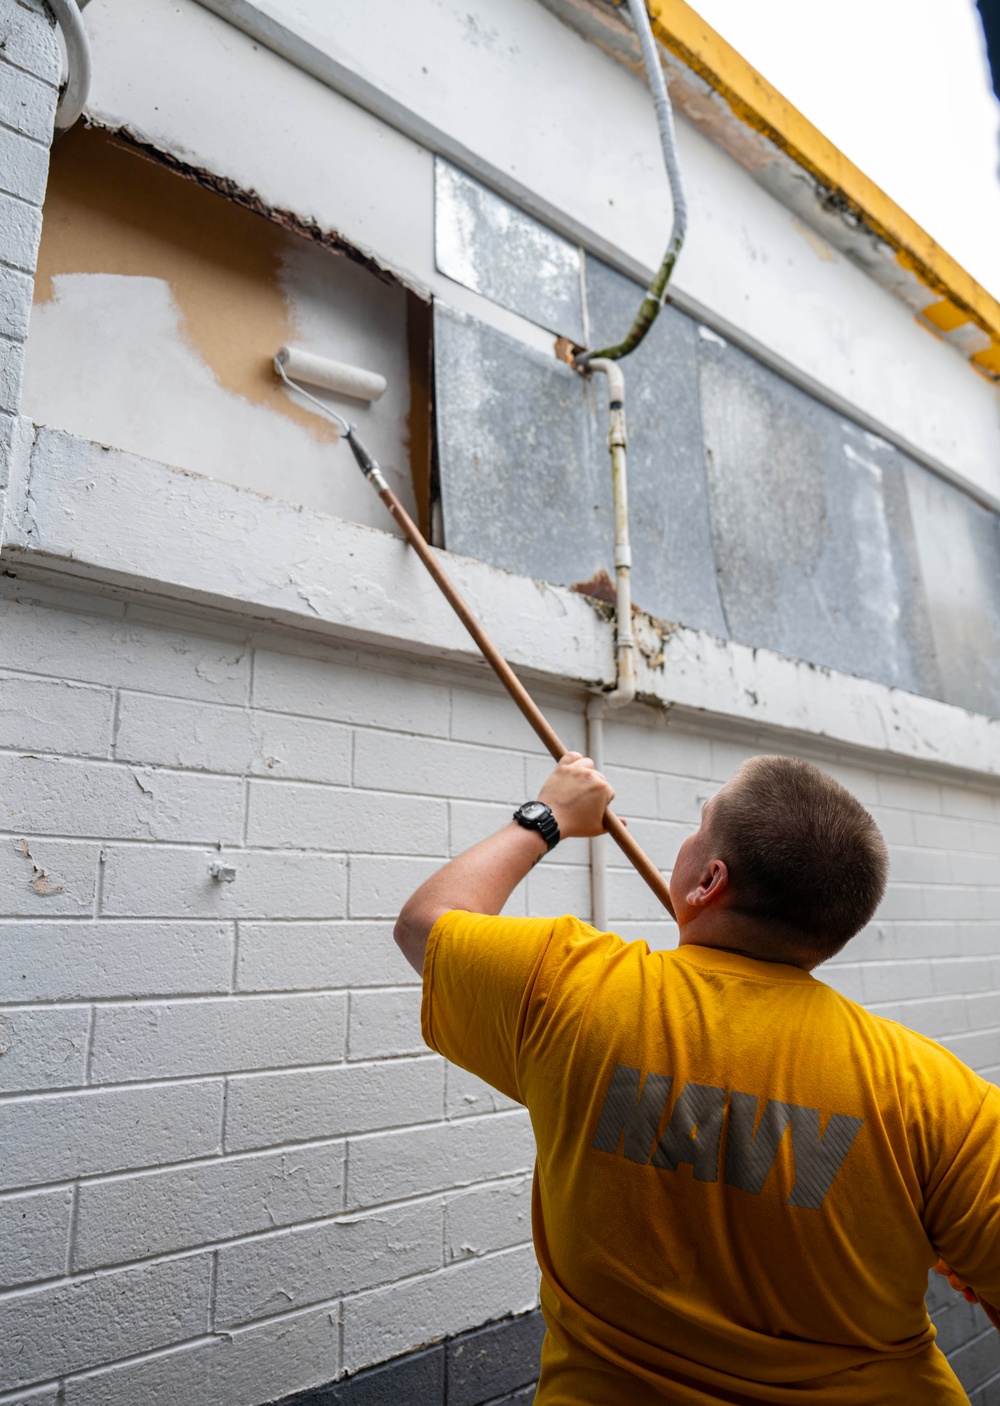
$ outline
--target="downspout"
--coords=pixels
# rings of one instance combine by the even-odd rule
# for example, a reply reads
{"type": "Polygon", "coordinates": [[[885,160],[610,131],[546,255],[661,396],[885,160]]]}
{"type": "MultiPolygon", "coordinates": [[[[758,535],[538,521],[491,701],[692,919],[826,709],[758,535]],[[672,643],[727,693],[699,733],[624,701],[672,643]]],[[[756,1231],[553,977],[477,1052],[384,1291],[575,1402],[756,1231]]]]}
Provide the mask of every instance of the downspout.
{"type": "MultiPolygon", "coordinates": [[[[587,704],[587,751],[599,771],[603,770],[604,758],[603,722],[607,709],[625,706],[634,700],[636,693],[635,641],[632,632],[631,558],[627,493],[625,394],[624,376],[616,361],[605,358],[591,358],[587,367],[588,373],[602,373],[607,377],[609,408],[608,444],[611,458],[615,543],[614,559],[616,580],[615,634],[616,684],[613,690],[593,696],[587,704]]],[[[590,839],[591,915],[594,926],[602,930],[606,924],[606,856],[604,838],[601,834],[590,839]]]]}
{"type": "MultiPolygon", "coordinates": [[[[636,662],[632,620],[631,569],[627,492],[625,396],[624,376],[617,362],[639,347],[660,312],[668,283],[685,238],[687,223],[687,205],[677,156],[672,110],[644,0],[627,0],[654,102],[664,161],[672,196],[673,222],[665,254],[628,333],[619,344],[600,350],[580,353],[575,364],[583,374],[603,373],[607,377],[609,398],[609,448],[611,460],[615,539],[616,606],[615,629],[616,684],[613,690],[593,696],[587,704],[587,750],[598,770],[604,769],[604,720],[607,710],[631,704],[636,695],[636,662]]],[[[591,912],[593,926],[603,930],[607,924],[606,883],[606,852],[603,835],[590,840],[591,912]]]]}

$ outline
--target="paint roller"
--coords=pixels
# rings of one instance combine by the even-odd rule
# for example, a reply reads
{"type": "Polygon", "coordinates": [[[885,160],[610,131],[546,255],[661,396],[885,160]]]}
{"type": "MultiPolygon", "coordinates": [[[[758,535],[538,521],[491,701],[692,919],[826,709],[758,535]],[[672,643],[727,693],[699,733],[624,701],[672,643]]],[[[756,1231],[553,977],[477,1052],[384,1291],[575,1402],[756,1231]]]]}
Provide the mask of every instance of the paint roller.
{"type": "MultiPolygon", "coordinates": [[[[387,389],[385,377],[284,346],[274,358],[274,370],[289,387],[306,398],[323,414],[334,420],[350,447],[358,465],[482,653],[540,740],[555,760],[560,760],[568,750],[464,601],[393,490],[387,485],[377,461],[360,439],[356,427],[337,412],[302,389],[299,380],[341,394],[372,401],[387,389]],[[368,387],[368,393],[346,389],[347,385],[368,387]]],[[[667,882],[627,829],[623,821],[609,808],[604,815],[604,827],[670,914],[674,915],[667,882]]]]}
{"type": "Polygon", "coordinates": [[[379,399],[387,388],[386,378],[377,373],[310,353],[294,347],[282,346],[274,359],[290,381],[300,382],[327,390],[339,395],[371,403],[379,399]]]}

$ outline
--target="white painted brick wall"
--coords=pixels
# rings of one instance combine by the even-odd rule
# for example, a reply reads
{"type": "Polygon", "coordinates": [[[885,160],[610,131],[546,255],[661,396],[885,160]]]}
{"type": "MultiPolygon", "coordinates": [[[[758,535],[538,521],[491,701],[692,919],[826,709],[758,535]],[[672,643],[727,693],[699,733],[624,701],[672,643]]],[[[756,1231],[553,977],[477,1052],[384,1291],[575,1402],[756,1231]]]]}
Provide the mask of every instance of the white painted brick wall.
{"type": "Polygon", "coordinates": [[[249,1075],[229,1080],[226,1109],[225,1148],[227,1152],[301,1142],[413,1123],[433,1123],[442,1117],[443,1062],[425,1054],[423,1058],[249,1075]]]}
{"type": "Polygon", "coordinates": [[[73,1282],[61,1282],[0,1300],[0,1340],[5,1384],[15,1387],[45,1378],[57,1377],[90,1365],[93,1361],[114,1359],[206,1332],[210,1303],[212,1256],[206,1255],[134,1267],[73,1282]]]}
{"type": "Polygon", "coordinates": [[[6,1286],[25,1284],[31,1281],[57,1278],[63,1274],[67,1266],[73,1192],[68,1186],[31,1193],[0,1197],[0,1281],[6,1286]]]}
{"type": "Polygon", "coordinates": [[[449,1263],[511,1247],[531,1238],[531,1177],[518,1177],[511,1180],[498,1182],[450,1195],[445,1203],[445,1256],[449,1263]]]}
{"type": "Polygon", "coordinates": [[[359,1217],[341,1218],[260,1237],[225,1248],[219,1252],[214,1319],[220,1327],[235,1326],[279,1313],[435,1270],[440,1267],[443,1211],[440,1199],[390,1208],[359,1217]]]}
{"type": "MultiPolygon", "coordinates": [[[[426,1052],[419,1039],[419,983],[390,940],[391,921],[409,890],[448,856],[494,830],[546,773],[549,763],[523,721],[491,685],[344,649],[301,648],[99,600],[9,586],[0,597],[0,892],[0,1141],[0,1267],[10,1294],[0,1298],[0,1390],[73,1406],[133,1406],[136,1401],[254,1406],[534,1303],[538,1276],[530,1246],[531,1132],[525,1112],[475,1078],[426,1052]],[[220,861],[236,869],[232,884],[211,877],[220,861]]],[[[846,994],[940,1039],[993,1077],[1000,1073],[1000,789],[852,758],[820,757],[875,810],[893,849],[893,888],[878,918],[823,975],[846,994]]],[[[747,754],[775,747],[773,739],[736,739],[638,712],[606,723],[607,766],[636,833],[666,868],[705,801],[747,754]]],[[[586,846],[562,845],[511,900],[510,911],[589,911],[586,846]]],[[[612,845],[608,852],[612,923],[625,935],[669,945],[673,930],[612,845]]],[[[583,748],[582,701],[557,695],[549,711],[567,741],[583,748]]]]}
{"type": "Polygon", "coordinates": [[[217,1153],[221,1145],[223,1088],[221,1079],[185,1083],[164,1083],[141,1088],[87,1089],[69,1093],[7,1098],[0,1102],[0,1145],[5,1149],[0,1171],[0,1190],[53,1183],[91,1175],[143,1167],[217,1153]]]}
{"type": "Polygon", "coordinates": [[[0,1014],[0,1093],[81,1086],[85,1081],[88,1043],[92,1017],[87,1007],[61,1007],[24,1008],[6,1007],[0,1014]]]}
{"type": "Polygon", "coordinates": [[[79,1270],[220,1241],[327,1216],[341,1207],[343,1187],[343,1146],[340,1142],[206,1160],[167,1170],[92,1182],[80,1188],[72,1263],[79,1270]]]}
{"type": "Polygon", "coordinates": [[[532,1247],[524,1246],[448,1267],[431,1276],[421,1276],[344,1300],[344,1369],[348,1372],[398,1354],[425,1340],[429,1321],[447,1322],[451,1333],[459,1332],[493,1318],[519,1313],[535,1305],[537,1298],[537,1270],[532,1247]]]}
{"type": "Polygon", "coordinates": [[[41,205],[47,180],[49,148],[56,104],[61,61],[59,47],[48,17],[36,3],[0,0],[0,524],[2,528],[13,461],[26,444],[28,425],[18,420],[23,366],[23,351],[32,301],[33,277],[41,228],[41,205]]]}

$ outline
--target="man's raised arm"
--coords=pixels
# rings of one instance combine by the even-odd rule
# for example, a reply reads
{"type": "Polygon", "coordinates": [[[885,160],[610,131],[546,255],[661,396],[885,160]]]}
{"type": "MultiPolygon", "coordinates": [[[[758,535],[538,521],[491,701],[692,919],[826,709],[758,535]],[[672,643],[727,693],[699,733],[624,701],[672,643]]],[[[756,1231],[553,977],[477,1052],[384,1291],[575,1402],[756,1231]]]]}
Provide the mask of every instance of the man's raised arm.
{"type": "MultiPolygon", "coordinates": [[[[491,915],[499,914],[513,891],[550,847],[543,834],[513,821],[497,833],[456,857],[422,884],[404,904],[394,928],[394,938],[410,965],[421,975],[427,943],[434,924],[445,913],[455,909],[491,915]]],[[[538,799],[550,808],[559,828],[559,838],[594,836],[603,832],[603,816],[615,793],[602,775],[595,770],[593,762],[577,753],[566,753],[540,790],[538,799]]]]}

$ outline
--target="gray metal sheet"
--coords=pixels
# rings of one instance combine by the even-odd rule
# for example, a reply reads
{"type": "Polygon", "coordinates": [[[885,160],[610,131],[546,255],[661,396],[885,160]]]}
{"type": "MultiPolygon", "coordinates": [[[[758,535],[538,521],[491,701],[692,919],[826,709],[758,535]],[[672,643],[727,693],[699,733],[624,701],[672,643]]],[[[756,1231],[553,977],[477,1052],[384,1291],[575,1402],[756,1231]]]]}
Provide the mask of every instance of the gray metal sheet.
{"type": "Polygon", "coordinates": [[[906,479],[935,646],[943,683],[942,696],[949,702],[993,717],[1000,716],[1000,520],[961,491],[907,460],[906,479]]]}
{"type": "MultiPolygon", "coordinates": [[[[628,485],[633,563],[633,596],[637,605],[654,615],[723,636],[727,633],[715,572],[704,464],[697,366],[697,327],[686,315],[666,306],[640,347],[620,364],[626,383],[628,485]]],[[[592,348],[619,341],[629,328],[646,289],[589,255],[586,261],[586,292],[592,348]]],[[[610,474],[607,441],[607,391],[603,376],[593,377],[598,453],[605,474],[610,474]]]]}
{"type": "Polygon", "coordinates": [[[724,610],[733,639],[915,692],[936,694],[941,686],[929,649],[929,624],[919,582],[916,555],[901,487],[902,457],[888,445],[866,434],[712,333],[699,339],[701,401],[715,556],[724,610]]]}
{"type": "Polygon", "coordinates": [[[438,270],[449,278],[542,327],[582,345],[584,341],[580,249],[438,156],[435,161],[435,259],[438,270]]]}
{"type": "Polygon", "coordinates": [[[502,568],[558,584],[572,584],[612,565],[613,545],[609,474],[596,472],[584,382],[574,371],[471,318],[435,303],[435,364],[437,440],[444,539],[447,548],[502,568]]]}

